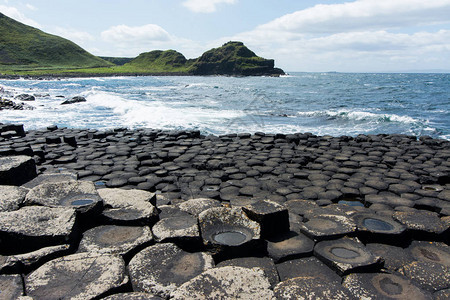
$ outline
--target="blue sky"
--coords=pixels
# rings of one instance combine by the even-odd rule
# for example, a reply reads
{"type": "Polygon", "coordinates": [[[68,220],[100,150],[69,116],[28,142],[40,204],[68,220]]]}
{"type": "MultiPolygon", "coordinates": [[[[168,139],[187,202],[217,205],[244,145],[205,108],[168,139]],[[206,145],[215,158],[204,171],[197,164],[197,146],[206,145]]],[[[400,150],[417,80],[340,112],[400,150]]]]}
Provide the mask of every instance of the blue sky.
{"type": "Polygon", "coordinates": [[[259,55],[275,59],[276,65],[288,71],[325,71],[364,72],[450,70],[450,0],[319,0],[315,1],[271,0],[83,0],[72,1],[49,0],[0,0],[0,12],[29,25],[70,39],[95,55],[135,57],[140,53],[157,49],[176,49],[189,58],[197,57],[210,48],[217,47],[230,40],[240,40],[259,55]]]}

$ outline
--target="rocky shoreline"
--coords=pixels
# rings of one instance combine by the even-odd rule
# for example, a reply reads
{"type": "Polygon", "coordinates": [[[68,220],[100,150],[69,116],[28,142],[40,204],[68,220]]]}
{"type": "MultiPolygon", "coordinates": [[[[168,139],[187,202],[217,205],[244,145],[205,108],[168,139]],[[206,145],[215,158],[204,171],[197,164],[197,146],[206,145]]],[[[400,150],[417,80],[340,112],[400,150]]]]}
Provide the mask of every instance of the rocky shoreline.
{"type": "Polygon", "coordinates": [[[0,298],[15,299],[20,296],[24,299],[157,299],[166,298],[183,299],[255,297],[263,299],[329,298],[342,299],[374,298],[449,299],[450,292],[450,141],[401,135],[360,135],[356,137],[316,136],[310,133],[288,134],[243,133],[220,136],[204,136],[198,131],[171,131],[119,128],[107,131],[50,127],[40,130],[25,131],[22,125],[0,123],[0,275],[0,298]]]}

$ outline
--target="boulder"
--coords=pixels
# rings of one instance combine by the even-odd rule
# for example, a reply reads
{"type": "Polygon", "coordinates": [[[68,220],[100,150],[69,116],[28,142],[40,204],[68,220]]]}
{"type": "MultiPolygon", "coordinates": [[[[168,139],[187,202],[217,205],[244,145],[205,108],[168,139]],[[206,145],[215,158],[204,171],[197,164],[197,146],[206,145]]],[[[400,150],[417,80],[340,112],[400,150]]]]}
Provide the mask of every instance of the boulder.
{"type": "Polygon", "coordinates": [[[27,189],[21,187],[13,186],[9,186],[1,185],[0,188],[0,212],[18,210],[24,199],[28,191],[27,189]]]}
{"type": "Polygon", "coordinates": [[[85,102],[87,101],[86,98],[79,96],[75,96],[77,97],[74,97],[61,103],[61,105],[73,104],[78,103],[85,102]]]}
{"type": "Polygon", "coordinates": [[[15,96],[15,99],[21,101],[35,101],[35,97],[33,95],[27,94],[22,94],[15,96]]]}
{"type": "Polygon", "coordinates": [[[262,200],[246,206],[242,207],[243,210],[247,215],[250,219],[259,223],[261,228],[261,238],[266,238],[288,232],[290,224],[289,221],[289,215],[288,210],[284,206],[272,201],[268,200],[262,200]]]}

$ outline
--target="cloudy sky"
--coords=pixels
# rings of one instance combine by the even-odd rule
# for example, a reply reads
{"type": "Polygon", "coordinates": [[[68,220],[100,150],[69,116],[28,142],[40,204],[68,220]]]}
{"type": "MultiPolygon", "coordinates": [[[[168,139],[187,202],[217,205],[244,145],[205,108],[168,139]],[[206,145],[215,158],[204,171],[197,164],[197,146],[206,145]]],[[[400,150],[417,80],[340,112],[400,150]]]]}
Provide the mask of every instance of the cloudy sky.
{"type": "Polygon", "coordinates": [[[301,0],[93,0],[63,1],[59,0],[0,0],[0,12],[22,22],[48,32],[70,39],[95,55],[135,57],[142,52],[158,49],[176,49],[189,58],[197,57],[210,48],[217,47],[230,40],[240,40],[260,56],[275,59],[276,65],[288,71],[312,71],[369,72],[450,70],[450,0],[301,0]]]}

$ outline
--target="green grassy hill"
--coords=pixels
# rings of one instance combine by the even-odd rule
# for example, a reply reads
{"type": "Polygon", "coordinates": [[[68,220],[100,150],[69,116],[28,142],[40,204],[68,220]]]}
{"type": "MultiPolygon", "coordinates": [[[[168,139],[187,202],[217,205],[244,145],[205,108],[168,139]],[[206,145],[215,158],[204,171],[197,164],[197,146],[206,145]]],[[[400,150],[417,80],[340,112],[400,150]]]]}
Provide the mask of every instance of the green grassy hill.
{"type": "Polygon", "coordinates": [[[0,68],[13,70],[42,69],[49,68],[53,69],[68,68],[86,68],[95,67],[110,66],[113,64],[87,52],[74,43],[66,39],[53,35],[44,32],[16,21],[0,13],[0,68]]]}
{"type": "Polygon", "coordinates": [[[137,57],[128,63],[124,65],[125,68],[137,70],[145,72],[178,72],[176,73],[184,72],[188,72],[190,67],[194,61],[190,60],[187,60],[184,55],[174,50],[168,50],[164,51],[158,50],[154,50],[156,51],[146,52],[141,54],[137,57]]]}

